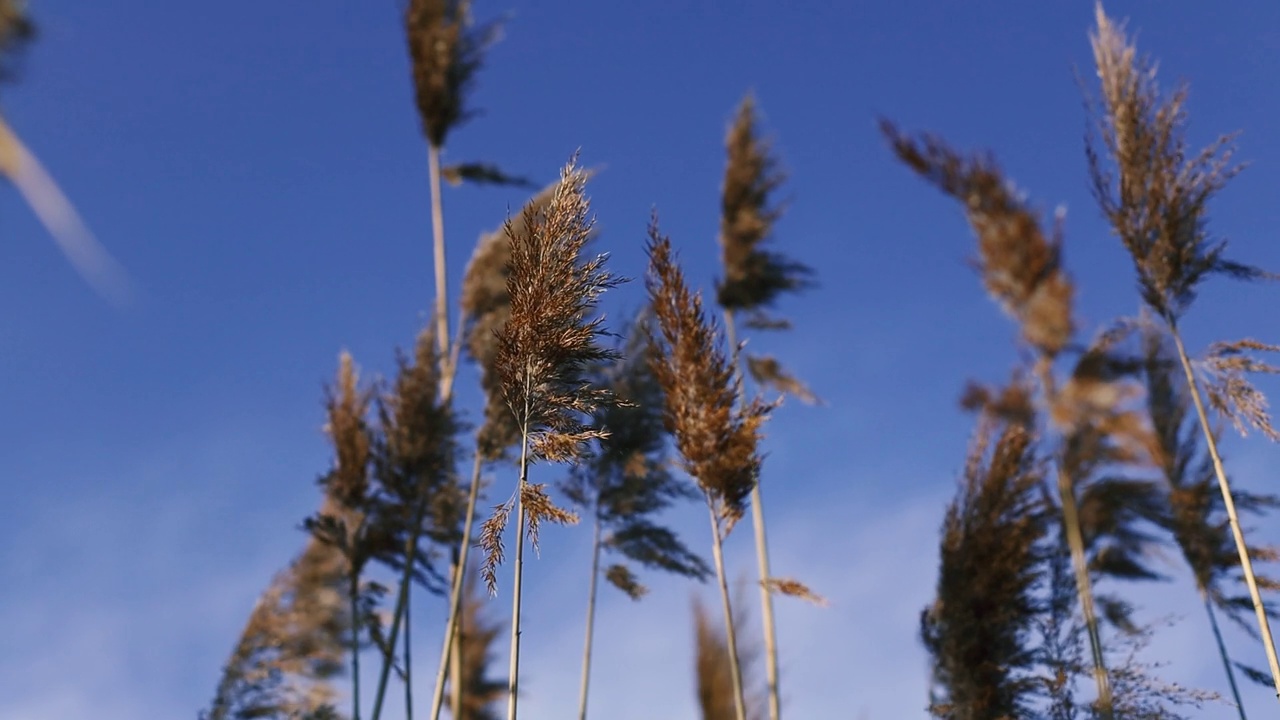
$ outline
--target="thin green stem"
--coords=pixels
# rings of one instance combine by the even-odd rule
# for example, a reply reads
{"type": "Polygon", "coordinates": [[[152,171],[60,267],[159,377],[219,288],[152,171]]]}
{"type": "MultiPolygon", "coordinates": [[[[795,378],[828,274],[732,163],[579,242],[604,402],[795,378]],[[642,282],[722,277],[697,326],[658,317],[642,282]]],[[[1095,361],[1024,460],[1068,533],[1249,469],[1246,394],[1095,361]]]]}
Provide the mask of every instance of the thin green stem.
{"type": "Polygon", "coordinates": [[[449,618],[447,622],[433,695],[430,716],[431,720],[439,720],[443,702],[446,675],[450,664],[451,647],[455,646],[458,632],[463,584],[469,551],[471,546],[470,540],[478,497],[483,459],[478,451],[475,456],[464,522],[463,539],[460,544],[456,569],[451,580],[449,618]]]}
{"type": "Polygon", "coordinates": [[[744,691],[731,603],[727,582],[723,556],[720,526],[711,497],[707,495],[707,503],[713,539],[713,557],[718,579],[726,630],[726,643],[733,689],[736,720],[746,720],[744,691]]]}
{"type": "MultiPolygon", "coordinates": [[[[522,576],[525,522],[523,503],[523,489],[527,481],[528,461],[528,414],[526,410],[522,427],[520,474],[517,490],[517,502],[516,551],[514,569],[509,672],[509,685],[508,720],[517,720],[520,625],[520,613],[522,594],[522,576]]],[[[528,402],[529,393],[526,391],[526,407],[528,402]]]]}
{"type": "Polygon", "coordinates": [[[413,720],[412,680],[411,649],[411,604],[406,604],[404,610],[404,666],[405,680],[404,687],[406,720],[413,720]]]}
{"type": "MultiPolygon", "coordinates": [[[[780,678],[778,658],[778,647],[772,594],[767,584],[771,576],[765,520],[759,476],[757,476],[750,498],[752,522],[759,580],[766,659],[766,671],[770,720],[780,720],[781,714],[780,691],[780,678]]],[[[735,314],[727,309],[724,313],[727,338],[731,349],[734,369],[742,383],[739,387],[739,403],[745,405],[746,400],[743,390],[745,386],[745,375],[742,371],[739,347],[736,338],[735,314]]]]}
{"type": "Polygon", "coordinates": [[[1234,500],[1217,445],[1190,361],[1176,324],[1171,318],[1167,318],[1170,332],[1174,340],[1212,461],[1239,558],[1241,567],[1255,612],[1260,632],[1278,698],[1280,698],[1280,666],[1265,607],[1260,594],[1248,549],[1238,517],[1234,500]]]}
{"type": "Polygon", "coordinates": [[[352,703],[352,720],[360,720],[360,680],[359,657],[359,637],[360,619],[358,610],[359,576],[358,570],[353,565],[349,579],[349,600],[351,616],[351,639],[352,703]]]}
{"type": "Polygon", "coordinates": [[[1247,720],[1246,714],[1236,681],[1234,671],[1217,621],[1212,602],[1205,589],[1200,587],[1200,595],[1210,622],[1211,626],[1229,683],[1234,701],[1240,716],[1240,720],[1247,720]]]}
{"type": "MultiPolygon", "coordinates": [[[[1087,564],[1082,530],[1074,484],[1059,459],[1057,473],[1057,485],[1062,511],[1063,525],[1068,541],[1078,593],[1090,643],[1093,663],[1093,672],[1098,692],[1097,702],[1104,720],[1114,720],[1112,691],[1106,665],[1094,600],[1093,588],[1087,564]]],[[[1048,357],[1041,357],[1037,363],[1042,391],[1047,402],[1051,403],[1055,393],[1051,363],[1048,357]]]]}
{"type": "Polygon", "coordinates": [[[588,693],[593,637],[593,633],[601,550],[601,526],[599,513],[597,508],[593,532],[592,549],[591,578],[589,584],[589,597],[587,609],[586,626],[583,655],[578,720],[586,720],[587,716],[588,693]]]}

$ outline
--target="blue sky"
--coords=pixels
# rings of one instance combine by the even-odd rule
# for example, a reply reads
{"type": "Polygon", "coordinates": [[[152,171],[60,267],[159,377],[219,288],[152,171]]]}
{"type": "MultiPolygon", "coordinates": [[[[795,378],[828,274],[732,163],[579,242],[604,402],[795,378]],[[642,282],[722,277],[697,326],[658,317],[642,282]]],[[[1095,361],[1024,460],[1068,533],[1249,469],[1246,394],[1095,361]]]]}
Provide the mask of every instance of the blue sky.
{"type": "MultiPolygon", "coordinates": [[[[313,480],[330,462],[322,433],[321,389],[346,347],[371,376],[391,371],[394,347],[409,345],[433,296],[425,146],[413,110],[398,0],[185,3],[31,1],[43,34],[28,55],[22,84],[3,88],[4,114],[62,184],[93,230],[128,270],[140,291],[132,307],[116,311],[78,279],[12,190],[0,190],[0,483],[0,646],[19,650],[0,655],[0,719],[190,717],[209,700],[218,670],[260,589],[304,542],[295,525],[317,505],[313,480]]],[[[994,149],[1011,176],[1044,209],[1067,206],[1067,263],[1080,284],[1080,314],[1093,323],[1137,308],[1128,259],[1100,222],[1087,190],[1082,140],[1085,118],[1073,68],[1089,82],[1092,3],[967,2],[621,3],[477,2],[480,19],[510,12],[505,39],[491,53],[474,98],[485,114],[452,134],[447,160],[487,160],[545,183],[577,148],[585,165],[606,167],[589,188],[613,270],[641,278],[645,223],[655,205],[693,280],[708,288],[715,275],[723,133],[737,101],[752,88],[792,178],[778,248],[818,269],[821,288],[782,304],[796,330],[750,341],[776,354],[829,402],[823,409],[789,404],[769,424],[765,489],[777,572],[801,577],[833,601],[827,610],[781,601],[784,689],[791,717],[923,718],[926,666],[916,635],[918,609],[932,596],[938,528],[971,428],[954,403],[967,378],[1001,379],[1014,362],[1013,328],[985,297],[966,261],[974,244],[956,207],[895,163],[874,128],[878,116],[941,133],[961,147],[994,149]]],[[[1193,143],[1241,128],[1241,156],[1253,164],[1216,202],[1213,222],[1240,260],[1279,269],[1280,136],[1272,132],[1280,101],[1280,4],[1261,3],[1109,3],[1160,61],[1161,78],[1190,80],[1193,143]]],[[[598,718],[693,717],[690,594],[709,590],[649,576],[655,595],[639,605],[610,594],[601,611],[592,708],[598,718]]],[[[582,528],[544,533],[543,559],[527,567],[523,712],[531,719],[564,717],[574,705],[588,554],[582,528]]],[[[1170,662],[1168,677],[1223,689],[1196,598],[1182,576],[1172,585],[1137,590],[1150,615],[1180,612],[1187,620],[1158,637],[1152,654],[1170,662]]],[[[1186,323],[1191,346],[1248,335],[1278,341],[1277,288],[1212,285],[1186,323]]],[[[454,288],[475,240],[525,199],[522,190],[445,189],[450,273],[454,288]]],[[[1269,490],[1280,451],[1257,438],[1226,446],[1243,484],[1269,490]]],[[[613,292],[605,308],[619,315],[643,302],[641,282],[613,292]]],[[[752,568],[748,532],[735,533],[728,551],[735,574],[752,568]]],[[[700,548],[706,523],[690,508],[672,518],[700,548]]],[[[435,656],[436,636],[423,630],[418,657],[435,656]]],[[[460,399],[476,408],[469,374],[460,399]]]]}

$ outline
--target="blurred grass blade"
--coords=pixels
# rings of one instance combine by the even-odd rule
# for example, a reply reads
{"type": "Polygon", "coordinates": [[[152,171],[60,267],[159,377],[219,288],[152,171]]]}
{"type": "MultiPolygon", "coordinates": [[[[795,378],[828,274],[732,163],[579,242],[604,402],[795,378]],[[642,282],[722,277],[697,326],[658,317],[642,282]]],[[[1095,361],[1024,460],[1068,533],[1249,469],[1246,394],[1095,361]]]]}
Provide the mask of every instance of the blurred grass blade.
{"type": "Polygon", "coordinates": [[[38,160],[23,144],[8,124],[0,116],[0,172],[10,180],[48,231],[59,248],[76,270],[96,292],[118,308],[128,304],[133,294],[132,285],[125,271],[97,240],[85,225],[73,206],[38,160]]]}

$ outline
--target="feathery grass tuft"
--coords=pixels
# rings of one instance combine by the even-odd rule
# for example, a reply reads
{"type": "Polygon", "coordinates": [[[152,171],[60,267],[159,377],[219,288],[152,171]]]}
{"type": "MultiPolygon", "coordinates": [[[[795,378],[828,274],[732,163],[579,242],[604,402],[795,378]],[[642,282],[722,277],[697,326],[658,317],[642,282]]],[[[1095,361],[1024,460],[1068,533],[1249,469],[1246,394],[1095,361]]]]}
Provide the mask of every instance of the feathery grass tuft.
{"type": "MultiPolygon", "coordinates": [[[[935,697],[930,709],[934,716],[959,720],[1024,716],[1037,689],[1033,676],[1037,659],[1030,642],[1043,609],[1035,593],[1042,577],[1052,510],[1041,496],[1044,468],[1036,457],[1033,427],[1002,419],[988,409],[981,412],[960,488],[944,519],[937,597],[922,615],[922,638],[933,659],[933,681],[943,692],[935,697]]],[[[1015,395],[1021,379],[1007,386],[1015,395]]]]}
{"type": "Polygon", "coordinates": [[[1280,440],[1266,411],[1266,398],[1246,379],[1246,373],[1280,371],[1249,353],[1274,351],[1280,348],[1252,340],[1214,344],[1203,361],[1193,362],[1185,348],[1178,323],[1195,299],[1198,286],[1214,273],[1244,280],[1276,279],[1276,275],[1225,258],[1226,241],[1214,238],[1207,228],[1208,203],[1241,169],[1234,161],[1233,135],[1223,136],[1196,154],[1189,151],[1185,137],[1187,86],[1163,97],[1156,83],[1154,65],[1138,55],[1136,47],[1098,3],[1092,44],[1101,88],[1101,101],[1093,103],[1094,131],[1087,139],[1086,148],[1095,197],[1113,230],[1132,257],[1143,301],[1164,323],[1180,361],[1214,471],[1268,660],[1273,686],[1280,697],[1280,662],[1231,489],[1199,387],[1202,381],[1210,406],[1226,417],[1243,433],[1251,425],[1273,440],[1280,440]]]}
{"type": "Polygon", "coordinates": [[[449,131],[475,116],[477,112],[469,106],[469,97],[486,50],[498,37],[501,27],[495,23],[473,26],[470,14],[471,1],[467,0],[409,0],[405,12],[405,25],[417,106],[424,132],[432,146],[443,147],[449,131]]]}
{"type": "MultiPolygon", "coordinates": [[[[1054,364],[1067,349],[1074,349],[1073,285],[1061,264],[1062,216],[1049,236],[1042,230],[1038,216],[1011,187],[992,158],[986,156],[964,157],[934,136],[909,137],[884,120],[881,129],[899,158],[929,182],[962,203],[979,245],[977,264],[988,293],[1019,323],[1022,339],[1036,353],[1032,374],[1038,381],[1043,411],[1050,427],[1057,430],[1056,451],[1058,507],[1071,557],[1093,658],[1094,675],[1104,717],[1113,717],[1097,609],[1121,627],[1129,623],[1129,606],[1110,597],[1095,595],[1093,586],[1096,573],[1129,579],[1154,578],[1144,563],[1156,540],[1143,528],[1159,518],[1158,490],[1153,483],[1128,478],[1114,473],[1147,465],[1161,452],[1142,412],[1135,406],[1143,391],[1134,378],[1142,365],[1120,352],[1121,345],[1133,335],[1137,325],[1127,319],[1099,334],[1080,354],[1064,384],[1054,378],[1054,364]]],[[[965,402],[977,405],[997,401],[994,392],[970,389],[965,402]]],[[[1021,416],[1031,410],[1016,397],[999,399],[1021,416]]]]}
{"type": "MultiPolygon", "coordinates": [[[[508,220],[504,227],[480,237],[466,270],[461,291],[461,306],[463,313],[468,356],[480,366],[482,388],[486,399],[485,418],[478,432],[478,447],[485,460],[492,461],[507,458],[511,449],[519,443],[520,433],[514,414],[506,402],[495,363],[498,352],[497,334],[506,324],[510,316],[510,295],[508,289],[508,279],[510,275],[510,236],[527,234],[526,217],[544,214],[561,186],[559,180],[546,187],[527,202],[521,212],[508,220]]],[[[586,170],[583,174],[589,179],[593,171],[586,170]]]]}
{"type": "Polygon", "coordinates": [[[762,463],[757,451],[761,428],[771,407],[756,400],[736,410],[740,382],[726,358],[717,326],[706,317],[701,296],[691,292],[674,257],[669,237],[661,236],[655,219],[650,225],[648,251],[650,262],[647,287],[659,331],[655,339],[660,351],[652,366],[665,397],[665,426],[675,436],[684,469],[694,478],[712,505],[718,520],[726,525],[726,534],[741,516],[762,463]]]}
{"type": "MultiPolygon", "coordinates": [[[[696,695],[702,720],[733,720],[738,717],[735,705],[735,692],[730,648],[723,630],[717,630],[702,602],[695,600],[693,606],[695,637],[695,665],[696,695]]],[[[739,644],[737,655],[745,678],[754,678],[755,669],[762,658],[757,646],[744,642],[739,644]]],[[[746,717],[750,720],[764,720],[765,692],[752,692],[747,700],[746,717]]],[[[744,611],[737,609],[734,621],[735,627],[745,627],[748,619],[744,611]]],[[[743,607],[739,600],[735,607],[743,607]]]]}
{"type": "Polygon", "coordinates": [[[389,546],[371,517],[376,510],[371,482],[372,440],[368,419],[372,393],[360,387],[358,372],[350,353],[342,352],[335,385],[327,390],[326,408],[328,420],[324,428],[334,448],[334,466],[320,481],[325,490],[326,502],[319,512],[305,520],[304,527],[317,539],[337,549],[346,561],[347,596],[350,607],[350,655],[352,684],[352,719],[360,719],[360,668],[361,633],[372,596],[381,593],[381,585],[361,583],[364,569],[370,559],[389,546]]]}
{"type": "Polygon", "coordinates": [[[581,254],[592,235],[593,221],[585,191],[587,174],[576,166],[576,157],[563,169],[560,182],[545,210],[525,207],[522,233],[508,221],[509,255],[507,286],[509,317],[497,334],[493,366],[498,385],[520,431],[521,451],[517,489],[512,498],[497,507],[493,516],[483,524],[480,544],[487,554],[481,570],[491,591],[496,586],[495,572],[503,551],[501,535],[512,509],[516,514],[516,524],[508,720],[517,718],[521,584],[526,531],[536,550],[540,523],[574,524],[577,514],[556,507],[542,486],[528,483],[528,467],[534,461],[575,462],[583,458],[589,442],[609,434],[589,424],[589,419],[601,407],[617,401],[607,389],[593,387],[586,374],[593,363],[617,359],[617,352],[598,344],[604,334],[603,317],[590,318],[602,293],[623,281],[604,270],[605,254],[584,261],[581,254]]]}
{"type": "Polygon", "coordinates": [[[257,602],[226,666],[210,708],[201,714],[202,720],[248,720],[252,718],[306,715],[329,705],[336,695],[330,681],[343,672],[351,619],[346,597],[347,578],[346,561],[337,549],[312,537],[290,566],[276,575],[257,602]]]}
{"type": "Polygon", "coordinates": [[[805,289],[812,285],[810,268],[768,248],[774,226],[783,210],[773,202],[773,196],[785,179],[768,142],[761,138],[758,132],[755,101],[748,95],[740,105],[726,141],[728,161],[724,178],[720,240],[725,277],[717,286],[717,298],[720,305],[730,312],[748,312],[748,325],[759,328],[786,328],[786,320],[769,316],[766,311],[780,295],[805,289]]]}

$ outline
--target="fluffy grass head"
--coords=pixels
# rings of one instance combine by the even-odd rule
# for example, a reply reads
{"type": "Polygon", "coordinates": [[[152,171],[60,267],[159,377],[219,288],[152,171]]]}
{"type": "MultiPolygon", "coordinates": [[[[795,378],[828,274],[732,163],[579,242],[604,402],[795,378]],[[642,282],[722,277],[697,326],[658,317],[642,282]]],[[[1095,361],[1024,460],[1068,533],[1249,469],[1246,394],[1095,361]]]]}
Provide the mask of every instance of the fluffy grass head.
{"type": "Polygon", "coordinates": [[[1086,146],[1093,192],[1111,226],[1133,258],[1143,299],[1160,316],[1173,321],[1193,303],[1198,285],[1213,273],[1249,280],[1275,277],[1259,269],[1223,258],[1226,241],[1212,237],[1207,228],[1208,203],[1242,168],[1234,160],[1234,136],[1225,134],[1200,151],[1190,150],[1186,138],[1186,86],[1180,86],[1165,96],[1157,85],[1154,65],[1139,54],[1122,27],[1107,17],[1099,4],[1096,12],[1097,26],[1091,38],[1100,86],[1100,97],[1089,102],[1094,120],[1086,146]]]}
{"type": "Polygon", "coordinates": [[[1023,340],[1049,358],[1057,356],[1071,340],[1075,328],[1072,316],[1073,284],[1061,266],[1061,222],[1047,235],[1037,214],[1019,197],[992,158],[981,156],[964,157],[939,138],[927,135],[916,138],[907,136],[886,120],[880,126],[898,158],[928,181],[961,203],[980,246],[976,263],[989,294],[1020,323],[1023,340]]]}
{"type": "Polygon", "coordinates": [[[477,112],[468,105],[476,74],[483,64],[484,51],[496,40],[500,27],[496,24],[473,25],[470,15],[471,0],[408,0],[404,19],[417,107],[424,132],[430,144],[436,147],[443,146],[450,130],[473,117],[477,112]]]}
{"type": "Polygon", "coordinates": [[[669,238],[661,235],[655,218],[649,229],[647,289],[658,329],[654,341],[659,349],[652,366],[665,397],[665,426],[675,437],[685,470],[694,478],[722,519],[731,527],[742,514],[747,498],[757,481],[761,462],[757,449],[761,428],[770,408],[756,400],[736,409],[740,383],[725,356],[718,327],[707,319],[700,294],[692,293],[675,259],[669,238]]]}
{"type": "Polygon", "coordinates": [[[588,441],[603,436],[603,432],[582,422],[602,405],[613,401],[610,391],[593,386],[585,374],[592,363],[616,359],[617,352],[598,343],[606,333],[603,316],[591,317],[601,294],[623,282],[605,269],[606,254],[582,261],[582,251],[592,235],[594,221],[589,215],[589,205],[585,192],[586,173],[570,161],[545,211],[526,206],[523,218],[524,232],[518,232],[514,224],[507,224],[510,257],[507,284],[510,317],[497,334],[494,367],[506,402],[517,422],[529,435],[534,458],[556,462],[578,459],[588,441]]]}
{"type": "Polygon", "coordinates": [[[760,136],[754,99],[748,95],[740,105],[726,139],[727,161],[723,185],[720,239],[725,277],[718,285],[717,294],[720,305],[731,312],[742,311],[749,313],[748,323],[756,327],[786,327],[786,321],[768,317],[764,312],[782,294],[801,290],[810,286],[811,269],[767,248],[775,225],[783,211],[772,198],[785,179],[769,144],[760,136]]]}

